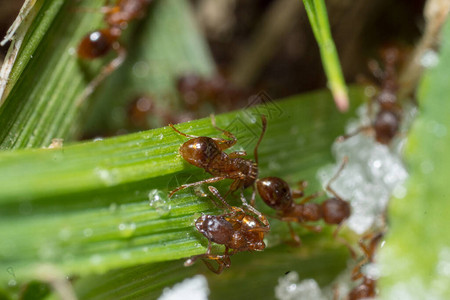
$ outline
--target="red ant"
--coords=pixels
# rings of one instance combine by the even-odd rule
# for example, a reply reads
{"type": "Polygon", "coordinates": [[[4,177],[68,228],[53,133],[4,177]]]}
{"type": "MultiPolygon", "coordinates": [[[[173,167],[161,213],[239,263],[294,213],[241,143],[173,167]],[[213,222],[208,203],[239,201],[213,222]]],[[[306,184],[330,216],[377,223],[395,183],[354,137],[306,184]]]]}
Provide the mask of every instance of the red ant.
{"type": "Polygon", "coordinates": [[[251,202],[253,206],[256,192],[254,186],[258,173],[258,159],[257,150],[266,130],[267,122],[265,115],[261,116],[262,122],[262,131],[258,141],[254,149],[254,154],[255,162],[241,157],[247,155],[245,151],[238,151],[228,154],[223,151],[236,144],[237,140],[235,136],[230,132],[216,126],[215,118],[212,114],[211,119],[212,126],[216,129],[220,131],[232,140],[189,135],[179,131],[171,124],[168,125],[179,134],[189,138],[191,138],[181,146],[179,150],[182,157],[189,163],[204,170],[215,177],[210,178],[194,183],[184,184],[173,190],[169,194],[169,198],[178,191],[186,188],[203,184],[217,182],[226,179],[230,179],[234,180],[225,196],[234,191],[241,189],[241,201],[248,207],[248,203],[243,194],[243,190],[248,187],[253,186],[253,193],[251,202]]]}
{"type": "MultiPolygon", "coordinates": [[[[336,224],[338,225],[333,234],[335,239],[343,222],[350,216],[350,206],[347,201],[343,200],[330,186],[332,182],[336,179],[343,169],[347,161],[346,157],[340,168],[327,185],[326,188],[334,197],[329,198],[320,204],[316,203],[307,203],[311,200],[319,196],[317,193],[306,197],[304,195],[304,190],[307,184],[304,180],[299,183],[299,190],[291,190],[287,182],[280,178],[276,177],[268,177],[257,180],[256,184],[258,192],[264,202],[269,206],[277,211],[277,217],[281,220],[287,222],[292,238],[297,245],[301,245],[300,237],[296,234],[290,222],[295,222],[308,229],[317,232],[321,230],[321,226],[311,226],[304,223],[307,222],[312,222],[322,219],[328,224],[336,224]],[[295,203],[293,199],[303,198],[300,203],[295,203]]],[[[346,241],[342,242],[348,246],[346,241]]],[[[351,247],[349,247],[351,253],[351,247]]]]}
{"type": "Polygon", "coordinates": [[[104,15],[104,19],[108,26],[105,28],[88,33],[81,41],[76,52],[80,58],[87,59],[93,59],[105,56],[111,50],[117,51],[117,57],[104,67],[100,74],[90,82],[83,95],[82,100],[91,94],[101,81],[109,74],[120,66],[124,61],[126,54],[126,50],[118,41],[123,31],[127,26],[129,22],[142,16],[146,8],[152,0],[117,0],[114,5],[103,8],[104,15]]]}
{"type": "Polygon", "coordinates": [[[376,296],[376,279],[370,277],[366,275],[361,272],[361,267],[365,264],[374,262],[374,256],[380,242],[384,235],[384,231],[376,234],[370,233],[362,237],[358,244],[363,251],[365,256],[363,260],[353,269],[352,274],[352,280],[355,281],[362,278],[362,282],[357,286],[351,290],[348,296],[348,300],[357,300],[361,299],[372,298],[376,296]],[[364,241],[370,240],[367,244],[364,241]]]}
{"type": "Polygon", "coordinates": [[[152,125],[157,125],[148,121],[151,119],[156,119],[161,122],[165,125],[172,123],[177,123],[186,122],[194,119],[194,115],[189,113],[177,113],[169,109],[171,108],[160,107],[156,101],[151,96],[143,95],[139,95],[130,102],[127,107],[127,117],[129,124],[132,129],[146,130],[147,129],[152,128],[152,125]]]}
{"type": "MultiPolygon", "coordinates": [[[[398,88],[396,74],[396,66],[400,56],[398,48],[390,47],[383,50],[381,53],[382,58],[384,62],[384,70],[383,72],[375,62],[371,62],[369,66],[376,78],[381,81],[381,89],[374,101],[379,104],[379,109],[371,125],[361,127],[354,132],[340,137],[339,140],[342,141],[357,134],[362,131],[366,131],[370,130],[374,132],[376,141],[385,145],[389,144],[398,133],[401,121],[401,108],[397,102],[397,92],[398,88]]],[[[369,109],[369,116],[370,114],[372,105],[370,102],[369,109]]]]}
{"type": "Polygon", "coordinates": [[[227,111],[238,107],[237,99],[246,98],[249,93],[243,90],[237,88],[228,82],[225,78],[218,74],[212,76],[208,78],[204,78],[196,74],[184,74],[177,79],[177,88],[183,102],[188,110],[192,112],[198,112],[206,103],[210,103],[219,112],[227,111]]]}
{"type": "Polygon", "coordinates": [[[184,265],[189,266],[193,264],[197,259],[201,258],[209,269],[215,273],[220,274],[225,268],[229,268],[231,264],[230,256],[242,251],[261,251],[265,249],[264,234],[270,230],[270,226],[266,218],[254,208],[248,205],[249,212],[238,207],[233,207],[228,204],[215,187],[209,186],[209,190],[232,212],[219,215],[203,215],[196,220],[195,225],[198,231],[208,239],[208,245],[206,253],[189,258],[184,265]],[[226,246],[223,254],[211,254],[212,242],[226,246]],[[216,270],[208,260],[213,260],[217,262],[218,266],[216,270]],[[249,211],[258,216],[256,217],[252,216],[249,211]]]}

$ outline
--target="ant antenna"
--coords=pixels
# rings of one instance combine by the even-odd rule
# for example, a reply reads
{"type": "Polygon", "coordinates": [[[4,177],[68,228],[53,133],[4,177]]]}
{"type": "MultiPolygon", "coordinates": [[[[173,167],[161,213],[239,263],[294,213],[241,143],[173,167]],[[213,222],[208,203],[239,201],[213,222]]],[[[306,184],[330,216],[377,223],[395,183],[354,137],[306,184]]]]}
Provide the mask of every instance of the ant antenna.
{"type": "Polygon", "coordinates": [[[348,161],[348,157],[346,156],[344,156],[343,161],[341,165],[335,175],[331,178],[326,187],[326,190],[333,194],[336,198],[341,199],[341,198],[331,187],[331,183],[336,180],[344,168],[348,161]]]}
{"type": "Polygon", "coordinates": [[[258,141],[255,147],[254,152],[254,158],[257,165],[258,165],[258,155],[257,151],[260,144],[262,140],[266,130],[267,126],[267,120],[265,115],[261,115],[262,123],[262,131],[258,141]]]}
{"type": "Polygon", "coordinates": [[[223,205],[228,209],[232,211],[233,209],[225,200],[220,194],[218,190],[213,186],[208,186],[209,191],[218,198],[223,205]]]}

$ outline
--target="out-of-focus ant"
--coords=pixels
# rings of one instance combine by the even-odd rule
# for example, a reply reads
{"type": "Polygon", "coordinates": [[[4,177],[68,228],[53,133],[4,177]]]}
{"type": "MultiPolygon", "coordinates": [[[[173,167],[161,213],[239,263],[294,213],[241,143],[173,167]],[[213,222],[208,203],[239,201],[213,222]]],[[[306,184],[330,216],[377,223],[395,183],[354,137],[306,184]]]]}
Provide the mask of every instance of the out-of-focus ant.
{"type": "Polygon", "coordinates": [[[206,103],[211,104],[216,112],[223,112],[238,108],[239,101],[237,100],[250,96],[248,92],[235,87],[222,76],[218,74],[205,78],[195,74],[184,74],[177,79],[177,88],[183,103],[188,111],[195,112],[199,112],[206,103]]]}
{"type": "MultiPolygon", "coordinates": [[[[336,238],[343,221],[347,219],[350,215],[351,211],[349,203],[341,198],[331,187],[331,183],[338,177],[347,162],[346,157],[339,169],[332,179],[328,183],[326,188],[334,197],[329,198],[321,203],[307,203],[320,195],[317,193],[305,197],[304,193],[307,183],[304,181],[300,182],[298,190],[291,190],[287,182],[280,178],[276,177],[268,177],[256,180],[256,184],[258,192],[264,202],[269,206],[277,211],[277,217],[281,220],[287,222],[292,238],[297,245],[301,244],[300,238],[295,232],[290,222],[295,222],[308,229],[314,231],[321,231],[321,226],[311,226],[304,223],[316,221],[323,219],[326,224],[337,224],[338,226],[332,235],[336,238]],[[293,201],[298,198],[303,198],[298,204],[293,201]]],[[[342,242],[348,246],[346,241],[342,242]]],[[[351,247],[349,248],[352,253],[351,247]]]]}
{"type": "Polygon", "coordinates": [[[362,266],[368,263],[373,263],[375,254],[380,242],[383,238],[385,232],[375,233],[370,233],[362,237],[359,242],[359,245],[364,254],[364,259],[360,262],[355,267],[352,272],[352,280],[354,281],[362,279],[361,283],[352,289],[349,294],[348,297],[349,300],[357,300],[371,298],[375,297],[377,293],[376,288],[376,278],[371,277],[365,274],[361,270],[362,266]]]}
{"type": "MultiPolygon", "coordinates": [[[[398,49],[394,47],[389,47],[381,50],[381,56],[384,63],[384,72],[376,62],[372,61],[369,65],[370,68],[375,77],[381,82],[381,87],[380,91],[376,96],[373,101],[378,104],[378,111],[371,125],[359,127],[355,132],[339,137],[338,141],[342,141],[355,135],[362,131],[374,131],[376,141],[385,145],[389,144],[399,131],[401,121],[402,111],[400,106],[397,101],[397,93],[398,89],[396,69],[400,54],[398,49]]],[[[369,115],[371,115],[372,107],[373,103],[369,103],[369,115]]]]}
{"type": "Polygon", "coordinates": [[[109,51],[113,50],[117,52],[117,57],[115,58],[103,68],[99,75],[90,82],[83,95],[82,100],[91,94],[103,79],[122,64],[126,55],[126,49],[120,44],[119,39],[122,34],[123,30],[127,27],[129,22],[143,16],[146,8],[153,0],[117,0],[114,5],[104,7],[102,10],[107,27],[105,28],[96,30],[87,34],[81,41],[78,47],[77,52],[78,56],[83,59],[93,59],[105,56],[109,51]]]}
{"type": "Polygon", "coordinates": [[[156,125],[149,121],[152,117],[157,118],[164,126],[173,123],[180,123],[189,121],[195,118],[195,116],[188,112],[175,112],[169,108],[158,106],[158,102],[152,97],[147,95],[139,95],[130,102],[127,107],[127,118],[129,125],[132,129],[145,130],[149,129],[156,125]]]}
{"type": "Polygon", "coordinates": [[[189,138],[191,138],[181,146],[179,150],[182,157],[189,163],[204,170],[214,176],[214,177],[197,182],[182,185],[173,190],[169,194],[169,198],[178,191],[186,188],[203,184],[217,182],[226,179],[232,179],[233,181],[226,195],[239,189],[242,201],[244,205],[248,205],[247,201],[244,196],[243,190],[248,187],[253,186],[253,194],[251,200],[251,205],[254,204],[256,191],[254,185],[258,175],[258,159],[257,150],[266,130],[267,124],[266,116],[262,115],[262,131],[258,141],[254,149],[254,161],[241,157],[247,155],[245,151],[238,151],[227,154],[223,151],[236,144],[237,140],[235,136],[230,132],[216,126],[215,120],[214,116],[211,116],[211,122],[213,127],[218,130],[231,139],[213,138],[201,136],[195,136],[186,134],[180,131],[170,124],[171,128],[179,134],[189,138]]]}
{"type": "Polygon", "coordinates": [[[208,239],[208,245],[206,253],[189,258],[184,265],[189,266],[193,264],[198,258],[202,259],[207,267],[215,273],[219,274],[226,268],[230,267],[231,263],[230,256],[242,251],[261,251],[265,249],[264,236],[271,228],[267,219],[253,207],[249,206],[245,209],[230,206],[213,186],[208,186],[209,189],[231,212],[220,215],[203,215],[196,220],[195,225],[198,231],[208,239]],[[225,246],[224,254],[211,254],[212,243],[220,244],[225,246]],[[216,261],[218,265],[217,270],[208,260],[216,261]]]}

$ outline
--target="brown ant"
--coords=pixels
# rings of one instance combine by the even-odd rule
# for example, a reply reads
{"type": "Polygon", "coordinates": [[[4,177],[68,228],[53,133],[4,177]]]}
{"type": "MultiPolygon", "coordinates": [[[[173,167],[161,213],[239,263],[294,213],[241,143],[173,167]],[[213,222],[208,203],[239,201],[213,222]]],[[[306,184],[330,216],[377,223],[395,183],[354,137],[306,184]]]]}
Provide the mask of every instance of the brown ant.
{"type": "Polygon", "coordinates": [[[171,124],[168,125],[179,134],[189,138],[191,138],[181,146],[179,150],[182,157],[189,163],[204,170],[215,177],[210,178],[194,183],[184,184],[173,190],[169,194],[169,198],[178,191],[186,188],[203,184],[217,182],[226,179],[232,179],[233,181],[227,194],[240,189],[242,202],[248,206],[247,200],[244,198],[243,190],[248,187],[253,186],[253,193],[251,201],[252,206],[255,200],[255,189],[254,185],[258,175],[258,159],[257,150],[266,130],[267,124],[267,118],[263,115],[261,116],[262,122],[262,131],[258,141],[254,149],[254,154],[255,162],[241,157],[247,155],[245,151],[238,151],[227,154],[223,151],[236,144],[237,140],[235,136],[230,132],[216,126],[215,118],[212,114],[211,119],[212,126],[216,129],[220,131],[232,140],[189,135],[179,131],[171,124]]]}
{"type": "MultiPolygon", "coordinates": [[[[258,192],[264,202],[269,206],[277,211],[277,217],[281,220],[287,222],[292,237],[296,245],[301,245],[300,237],[296,234],[290,222],[295,222],[308,229],[317,232],[321,230],[321,226],[311,226],[304,223],[311,222],[323,219],[326,224],[336,224],[338,225],[333,234],[335,239],[343,222],[350,216],[350,206],[348,202],[344,200],[331,188],[331,184],[339,175],[349,159],[345,158],[341,166],[337,172],[327,185],[326,190],[330,192],[334,197],[329,198],[321,203],[307,203],[320,195],[318,193],[305,197],[304,190],[307,184],[305,181],[301,181],[298,190],[291,190],[287,182],[280,178],[276,177],[268,177],[257,180],[256,184],[258,192]],[[303,198],[298,204],[293,201],[298,198],[303,198]]],[[[348,246],[347,241],[342,242],[348,246]]],[[[349,247],[351,253],[351,247],[349,247]]]]}
{"type": "Polygon", "coordinates": [[[126,49],[119,43],[119,39],[122,34],[123,30],[127,27],[129,22],[142,16],[146,8],[152,0],[117,0],[115,4],[111,6],[104,7],[102,11],[104,12],[104,17],[107,27],[102,29],[96,30],[87,34],[81,41],[76,52],[80,58],[89,60],[105,56],[111,50],[117,51],[117,57],[112,60],[109,64],[105,66],[98,76],[91,81],[85,91],[81,99],[82,100],[91,94],[101,81],[108,75],[122,64],[126,55],[126,49]]]}
{"type": "Polygon", "coordinates": [[[208,78],[204,78],[196,74],[187,73],[179,77],[176,84],[180,97],[186,108],[188,110],[192,112],[197,112],[208,103],[213,106],[216,112],[223,112],[238,108],[238,100],[249,96],[248,92],[234,86],[218,73],[208,78]]]}
{"type": "Polygon", "coordinates": [[[215,273],[219,274],[226,268],[230,267],[231,263],[230,256],[242,251],[261,251],[265,249],[264,234],[270,230],[270,226],[266,218],[254,208],[250,206],[247,207],[248,211],[243,210],[242,208],[230,206],[220,194],[215,187],[209,185],[209,189],[231,212],[220,215],[203,215],[196,220],[195,225],[198,231],[208,239],[208,245],[206,253],[199,255],[193,256],[186,261],[184,265],[189,266],[193,264],[197,259],[201,258],[209,269],[215,273]],[[211,254],[212,242],[226,246],[223,254],[211,254]],[[208,260],[214,260],[218,265],[216,270],[208,260]],[[256,217],[248,213],[250,212],[258,216],[256,217]]]}
{"type": "Polygon", "coordinates": [[[377,293],[376,290],[376,279],[372,278],[365,274],[361,272],[361,267],[365,264],[374,262],[374,256],[380,242],[384,235],[384,231],[376,234],[370,233],[362,237],[359,242],[360,247],[364,253],[365,257],[352,271],[352,280],[354,281],[358,280],[362,278],[362,282],[357,286],[351,290],[348,296],[348,300],[355,300],[371,298],[375,297],[377,293]],[[363,243],[368,240],[370,241],[367,243],[363,243]]]}
{"type": "MultiPolygon", "coordinates": [[[[396,66],[399,60],[399,50],[394,47],[389,47],[382,50],[381,55],[384,62],[384,72],[380,69],[377,63],[371,62],[369,65],[375,77],[381,81],[381,88],[374,100],[378,105],[379,109],[371,125],[361,127],[352,133],[339,137],[339,141],[342,141],[355,135],[362,131],[374,131],[376,141],[385,145],[389,144],[399,131],[401,120],[401,108],[397,102],[397,92],[398,88],[396,72],[396,66]]],[[[372,102],[369,105],[369,116],[372,108],[372,102]]]]}
{"type": "Polygon", "coordinates": [[[173,123],[180,123],[189,121],[194,119],[194,115],[188,112],[178,113],[168,108],[159,106],[157,101],[152,96],[146,95],[139,95],[134,97],[127,107],[127,120],[131,129],[145,130],[154,127],[151,125],[159,125],[153,123],[160,123],[158,122],[148,122],[152,119],[156,119],[161,122],[164,126],[173,123]]]}

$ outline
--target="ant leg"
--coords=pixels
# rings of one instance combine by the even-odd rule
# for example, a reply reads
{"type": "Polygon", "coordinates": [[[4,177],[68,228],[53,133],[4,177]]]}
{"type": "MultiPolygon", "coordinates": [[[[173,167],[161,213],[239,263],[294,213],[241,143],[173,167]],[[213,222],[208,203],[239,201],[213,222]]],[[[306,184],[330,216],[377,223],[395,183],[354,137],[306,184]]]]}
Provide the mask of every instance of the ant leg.
{"type": "Polygon", "coordinates": [[[331,183],[335,181],[338,177],[344,168],[348,161],[348,157],[346,156],[345,156],[341,165],[336,173],[329,181],[326,187],[327,192],[328,191],[334,196],[338,199],[342,199],[331,187],[331,183]]]}
{"type": "Polygon", "coordinates": [[[340,136],[335,140],[340,143],[343,142],[348,139],[360,133],[360,132],[372,130],[374,128],[371,126],[362,126],[358,128],[358,129],[351,133],[344,135],[340,136]]]}
{"type": "Polygon", "coordinates": [[[301,200],[299,204],[304,204],[322,195],[322,193],[318,192],[316,193],[315,193],[306,197],[305,197],[301,200]]]}
{"type": "Polygon", "coordinates": [[[183,136],[190,138],[196,138],[199,136],[190,135],[182,132],[177,129],[173,124],[169,124],[169,125],[174,131],[183,136]]]}
{"type": "Polygon", "coordinates": [[[256,198],[256,191],[255,182],[252,186],[253,189],[251,198],[250,203],[250,204],[253,208],[255,206],[256,198]]]}
{"type": "Polygon", "coordinates": [[[214,269],[213,265],[208,261],[204,258],[202,259],[206,266],[213,272],[217,274],[220,274],[225,268],[229,268],[231,264],[230,255],[228,252],[229,248],[227,246],[225,249],[225,253],[222,255],[209,255],[205,257],[208,259],[215,260],[218,265],[218,269],[214,269]]]}
{"type": "MultiPolygon", "coordinates": [[[[266,217],[259,211],[254,207],[246,202],[247,203],[243,203],[243,204],[247,210],[251,212],[257,216],[260,222],[266,226],[266,230],[265,228],[264,231],[269,231],[270,229],[270,225],[266,217]]],[[[243,194],[241,191],[241,198],[245,196],[243,194]]],[[[246,201],[244,197],[244,201],[243,199],[242,202],[246,201]]]]}
{"type": "Polygon", "coordinates": [[[169,198],[171,198],[173,195],[174,194],[180,190],[188,188],[194,186],[200,185],[206,183],[212,183],[217,182],[228,178],[226,177],[211,177],[213,178],[206,179],[198,182],[186,184],[184,184],[171,191],[169,194],[169,198]]]}
{"type": "MultiPolygon", "coordinates": [[[[240,183],[240,179],[235,179],[232,184],[231,184],[229,189],[226,193],[224,197],[225,198],[231,193],[235,191],[239,188],[240,183]]],[[[233,176],[234,178],[234,173],[230,173],[232,177],[233,176]]]]}
{"type": "Polygon", "coordinates": [[[290,232],[290,234],[292,238],[292,242],[293,246],[300,247],[302,244],[301,240],[299,236],[294,230],[292,226],[291,222],[287,222],[288,227],[290,232]]]}
{"type": "Polygon", "coordinates": [[[254,149],[254,157],[256,164],[257,166],[258,164],[258,149],[261,142],[266,131],[267,127],[267,120],[265,115],[261,115],[262,125],[262,131],[260,136],[254,149]]]}
{"type": "Polygon", "coordinates": [[[249,207],[251,206],[247,201],[243,192],[243,189],[241,189],[240,193],[240,197],[242,202],[244,206],[249,207]]]}
{"type": "Polygon", "coordinates": [[[202,260],[205,265],[206,265],[209,270],[217,274],[219,274],[223,271],[224,267],[224,262],[219,259],[215,259],[218,265],[218,267],[216,270],[210,262],[203,258],[202,260]]]}
{"type": "Polygon", "coordinates": [[[309,225],[301,223],[299,223],[299,225],[313,232],[317,232],[317,233],[322,231],[322,227],[318,225],[314,226],[315,225],[309,225]]]}
{"type": "Polygon", "coordinates": [[[225,207],[231,211],[233,211],[232,205],[231,207],[220,194],[216,187],[210,186],[208,186],[208,188],[212,194],[214,194],[221,202],[225,207]]]}
{"type": "Polygon", "coordinates": [[[95,90],[102,81],[122,64],[126,57],[127,52],[117,41],[117,47],[116,52],[118,53],[117,57],[112,60],[112,61],[102,68],[101,72],[91,81],[77,100],[76,102],[76,106],[80,106],[95,90]]]}
{"type": "Polygon", "coordinates": [[[219,142],[219,146],[222,151],[231,147],[237,143],[237,139],[235,136],[235,135],[228,131],[220,128],[216,125],[216,122],[214,114],[210,114],[212,126],[217,130],[220,131],[226,136],[229,138],[231,138],[231,140],[219,139],[214,139],[219,142]]]}
{"type": "Polygon", "coordinates": [[[338,234],[342,227],[343,223],[340,223],[336,228],[333,233],[333,238],[337,241],[341,243],[347,247],[349,251],[352,258],[355,259],[356,259],[356,252],[347,240],[339,236],[338,235],[338,234]]]}
{"type": "Polygon", "coordinates": [[[298,189],[296,190],[292,190],[292,197],[295,199],[299,198],[304,197],[304,191],[306,188],[308,184],[308,182],[304,180],[300,180],[302,181],[299,181],[297,185],[298,185],[298,189]]]}
{"type": "Polygon", "coordinates": [[[231,158],[236,158],[244,156],[248,156],[247,155],[246,151],[237,151],[233,152],[227,155],[231,158]]]}

